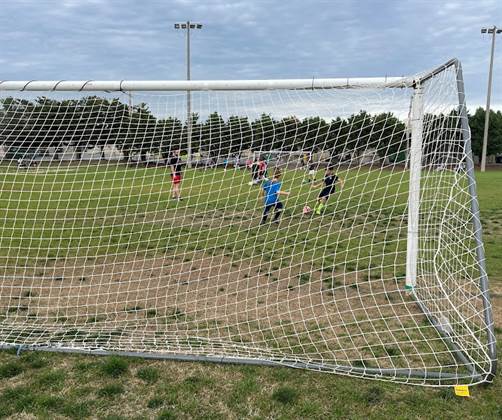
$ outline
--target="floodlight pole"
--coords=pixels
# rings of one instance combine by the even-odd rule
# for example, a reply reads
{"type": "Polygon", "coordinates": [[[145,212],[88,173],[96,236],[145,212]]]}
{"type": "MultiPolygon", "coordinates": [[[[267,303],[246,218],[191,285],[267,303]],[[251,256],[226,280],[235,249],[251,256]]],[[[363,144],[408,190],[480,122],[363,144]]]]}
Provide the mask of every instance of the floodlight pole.
{"type": "MultiPolygon", "coordinates": [[[[188,21],[183,23],[176,23],[174,26],[175,29],[186,29],[186,79],[187,81],[191,80],[190,36],[190,29],[201,29],[203,24],[195,23],[188,21]]],[[[189,89],[187,92],[187,141],[187,167],[192,168],[192,146],[191,142],[192,138],[192,127],[191,96],[191,92],[189,89]]]]}
{"type": "Polygon", "coordinates": [[[480,33],[488,33],[492,34],[492,39],[490,60],[489,69],[487,99],[485,113],[485,121],[483,139],[481,161],[481,172],[485,172],[486,166],[486,162],[487,146],[489,125],[490,105],[492,85],[493,66],[495,45],[496,34],[501,33],[502,29],[498,29],[494,26],[491,28],[482,28],[480,33]]]}
{"type": "Polygon", "coordinates": [[[133,104],[132,93],[129,91],[127,91],[126,94],[128,97],[128,109],[129,115],[132,115],[133,111],[133,104]]]}

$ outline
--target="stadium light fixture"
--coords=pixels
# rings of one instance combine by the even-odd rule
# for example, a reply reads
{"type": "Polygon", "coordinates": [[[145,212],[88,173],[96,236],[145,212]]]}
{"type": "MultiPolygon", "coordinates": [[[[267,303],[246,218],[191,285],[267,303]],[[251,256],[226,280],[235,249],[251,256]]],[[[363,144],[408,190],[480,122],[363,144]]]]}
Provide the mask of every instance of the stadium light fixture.
{"type": "Polygon", "coordinates": [[[493,67],[495,44],[496,34],[502,33],[502,29],[500,29],[494,26],[490,28],[482,28],[481,31],[482,34],[492,34],[491,55],[490,54],[489,75],[488,80],[487,99],[485,113],[485,121],[483,139],[481,159],[481,171],[484,172],[486,168],[486,162],[487,146],[488,136],[489,122],[490,106],[492,83],[493,67]]]}
{"type": "MultiPolygon", "coordinates": [[[[179,29],[186,30],[186,79],[191,81],[191,72],[190,49],[190,29],[202,29],[203,25],[199,23],[195,23],[188,21],[173,24],[175,29],[179,29]]],[[[192,129],[191,106],[191,92],[187,90],[187,149],[187,165],[190,169],[192,165],[192,154],[191,139],[192,129]]]]}

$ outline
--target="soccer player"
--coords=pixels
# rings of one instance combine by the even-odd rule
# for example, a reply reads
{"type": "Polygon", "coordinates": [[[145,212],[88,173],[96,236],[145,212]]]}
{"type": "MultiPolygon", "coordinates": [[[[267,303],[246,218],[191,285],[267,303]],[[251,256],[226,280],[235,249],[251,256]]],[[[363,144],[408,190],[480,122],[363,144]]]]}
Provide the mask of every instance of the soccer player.
{"type": "Polygon", "coordinates": [[[304,153],[302,161],[302,165],[303,167],[307,167],[309,163],[310,159],[309,154],[305,153],[304,153]]]}
{"type": "Polygon", "coordinates": [[[304,179],[304,183],[311,183],[315,182],[316,170],[316,166],[313,161],[312,155],[308,154],[310,155],[305,154],[304,157],[304,169],[306,170],[307,174],[307,175],[304,179]]]}
{"type": "Polygon", "coordinates": [[[317,184],[314,184],[313,187],[317,188],[324,184],[324,187],[321,191],[318,197],[316,204],[314,208],[314,214],[320,215],[326,206],[327,201],[331,194],[335,193],[335,187],[337,182],[340,182],[341,187],[343,187],[343,180],[333,173],[333,168],[329,166],[326,169],[324,178],[322,182],[317,184]]]}
{"type": "Polygon", "coordinates": [[[284,207],[282,203],[279,199],[280,195],[289,195],[289,192],[281,191],[282,184],[280,180],[282,174],[280,169],[276,167],[272,180],[266,180],[262,185],[262,189],[264,196],[264,209],[262,217],[261,224],[264,224],[267,220],[269,212],[273,209],[274,211],[274,215],[273,222],[277,224],[279,223],[279,220],[284,207]]]}
{"type": "Polygon", "coordinates": [[[258,177],[259,181],[262,181],[267,180],[267,171],[268,165],[266,161],[263,157],[261,157],[259,158],[258,167],[258,177]]]}
{"type": "Polygon", "coordinates": [[[312,183],[315,182],[316,172],[316,168],[315,164],[311,161],[308,166],[308,176],[307,181],[308,183],[312,183]]]}
{"type": "Polygon", "coordinates": [[[259,183],[258,178],[259,164],[257,159],[254,159],[250,165],[251,173],[252,180],[250,181],[249,185],[255,185],[259,183]]]}
{"type": "Polygon", "coordinates": [[[172,183],[171,190],[171,195],[174,200],[182,201],[180,188],[182,179],[182,163],[180,157],[180,150],[174,150],[169,160],[169,164],[171,169],[171,179],[172,183]]]}

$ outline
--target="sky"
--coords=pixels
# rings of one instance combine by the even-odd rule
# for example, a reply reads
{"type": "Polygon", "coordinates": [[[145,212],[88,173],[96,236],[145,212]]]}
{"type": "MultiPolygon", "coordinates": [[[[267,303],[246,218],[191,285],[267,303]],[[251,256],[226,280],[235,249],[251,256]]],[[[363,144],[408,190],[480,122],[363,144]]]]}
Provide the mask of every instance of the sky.
{"type": "MultiPolygon", "coordinates": [[[[463,64],[468,108],[485,105],[491,38],[480,33],[480,27],[496,25],[502,28],[502,0],[374,0],[333,0],[329,1],[285,0],[278,1],[258,0],[33,0],[0,0],[0,24],[2,28],[0,46],[1,80],[156,80],[177,80],[185,78],[185,54],[184,33],[173,28],[173,23],[189,19],[204,24],[203,28],[194,32],[192,38],[192,79],[247,79],[396,76],[414,74],[434,67],[453,57],[459,58],[463,64]]],[[[492,107],[502,110],[502,33],[498,38],[494,71],[492,107]]]]}

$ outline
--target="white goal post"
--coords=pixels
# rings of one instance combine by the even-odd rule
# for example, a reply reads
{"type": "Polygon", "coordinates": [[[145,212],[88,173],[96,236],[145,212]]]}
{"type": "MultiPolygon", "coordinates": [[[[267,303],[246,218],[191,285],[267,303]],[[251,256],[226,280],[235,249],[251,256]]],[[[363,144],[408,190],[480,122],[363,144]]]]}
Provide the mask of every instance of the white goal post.
{"type": "Polygon", "coordinates": [[[433,70],[406,77],[207,81],[0,81],[0,208],[5,217],[0,232],[0,347],[52,351],[134,355],[144,357],[285,366],[426,386],[489,383],[495,375],[497,360],[461,66],[455,58],[433,70]],[[265,177],[260,166],[239,165],[239,157],[263,155],[282,157],[271,161],[265,177]],[[316,180],[307,180],[299,162],[303,154],[323,156],[316,163],[316,180]],[[187,112],[186,94],[191,94],[187,112]]]}

